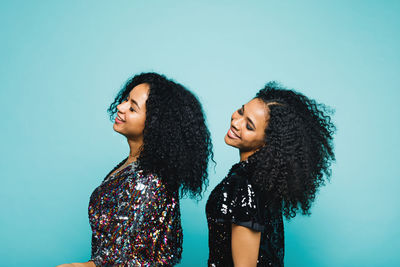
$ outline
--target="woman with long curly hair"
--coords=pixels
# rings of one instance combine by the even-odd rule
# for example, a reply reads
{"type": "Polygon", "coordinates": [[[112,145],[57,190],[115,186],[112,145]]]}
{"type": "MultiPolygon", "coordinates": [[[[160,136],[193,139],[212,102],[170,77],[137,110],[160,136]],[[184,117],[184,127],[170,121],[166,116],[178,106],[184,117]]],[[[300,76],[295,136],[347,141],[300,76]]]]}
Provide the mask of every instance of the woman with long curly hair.
{"type": "Polygon", "coordinates": [[[130,148],[129,156],[121,161],[105,178],[99,187],[97,187],[91,196],[89,206],[89,218],[92,231],[92,247],[91,260],[85,263],[75,263],[67,266],[172,266],[180,262],[182,250],[182,233],[179,200],[180,196],[199,197],[207,183],[207,167],[209,159],[212,158],[212,144],[201,105],[195,96],[183,86],[155,73],[142,73],[129,80],[118,94],[108,110],[111,117],[115,121],[113,129],[126,137],[130,148]]]}
{"type": "Polygon", "coordinates": [[[238,148],[240,153],[240,162],[232,166],[227,176],[211,193],[206,206],[206,210],[209,229],[209,266],[284,266],[284,239],[283,216],[289,219],[294,217],[299,211],[304,214],[310,214],[310,208],[319,186],[324,184],[325,179],[329,179],[331,162],[335,160],[332,141],[335,129],[330,117],[330,110],[325,106],[293,90],[288,90],[271,81],[250,101],[233,113],[229,130],[224,139],[228,145],[238,148]]]}

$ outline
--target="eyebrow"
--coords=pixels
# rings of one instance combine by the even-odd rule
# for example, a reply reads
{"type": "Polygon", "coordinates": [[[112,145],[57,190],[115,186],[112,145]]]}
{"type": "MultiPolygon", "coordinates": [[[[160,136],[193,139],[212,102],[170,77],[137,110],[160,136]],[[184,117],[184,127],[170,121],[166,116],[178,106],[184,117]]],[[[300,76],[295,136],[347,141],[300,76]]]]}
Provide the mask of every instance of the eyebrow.
{"type": "Polygon", "coordinates": [[[140,109],[139,105],[136,101],[131,98],[131,102],[137,106],[138,108],[139,109],[140,109]]]}
{"type": "MultiPolygon", "coordinates": [[[[256,127],[253,121],[247,116],[246,117],[247,119],[251,125],[255,128],[256,128],[256,127]]],[[[242,108],[244,112],[245,107],[244,109],[244,105],[242,105],[242,108]]]]}

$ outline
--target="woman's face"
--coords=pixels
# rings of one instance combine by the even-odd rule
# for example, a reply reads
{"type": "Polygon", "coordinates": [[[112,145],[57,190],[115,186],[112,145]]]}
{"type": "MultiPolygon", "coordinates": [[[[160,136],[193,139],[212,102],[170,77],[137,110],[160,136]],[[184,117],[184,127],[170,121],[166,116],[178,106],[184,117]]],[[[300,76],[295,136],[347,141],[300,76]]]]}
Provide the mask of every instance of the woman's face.
{"type": "Polygon", "coordinates": [[[226,144],[238,148],[240,151],[242,160],[253,154],[255,152],[265,144],[265,131],[269,117],[268,112],[268,107],[262,100],[255,98],[243,106],[232,114],[230,128],[225,137],[226,144]]]}
{"type": "Polygon", "coordinates": [[[134,140],[142,140],[146,117],[146,103],[150,89],[148,84],[143,83],[136,86],[131,90],[127,98],[121,103],[117,107],[117,115],[113,127],[115,131],[125,136],[129,139],[134,140]]]}

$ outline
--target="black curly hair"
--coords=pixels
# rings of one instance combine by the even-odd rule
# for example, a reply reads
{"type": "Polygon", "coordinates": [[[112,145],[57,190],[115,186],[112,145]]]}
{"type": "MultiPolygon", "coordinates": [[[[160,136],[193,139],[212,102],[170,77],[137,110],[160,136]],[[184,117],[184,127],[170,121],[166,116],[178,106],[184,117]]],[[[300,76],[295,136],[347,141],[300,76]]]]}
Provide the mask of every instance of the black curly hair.
{"type": "Polygon", "coordinates": [[[295,217],[299,210],[305,215],[309,215],[311,206],[319,186],[324,185],[326,179],[330,179],[331,173],[330,167],[335,158],[333,148],[333,135],[336,129],[331,120],[332,109],[309,98],[298,92],[284,88],[276,82],[268,82],[264,88],[257,93],[255,98],[262,100],[269,111],[269,118],[265,132],[265,146],[248,158],[254,167],[254,174],[252,179],[271,200],[282,208],[284,216],[288,219],[295,217]]]}
{"type": "Polygon", "coordinates": [[[213,159],[212,144],[209,130],[206,125],[205,118],[202,107],[196,96],[183,86],[157,73],[141,73],[128,80],[107,110],[112,121],[117,111],[117,105],[124,101],[134,87],[140,84],[146,83],[150,86],[148,98],[146,102],[146,116],[142,149],[138,159],[139,166],[146,173],[154,173],[159,175],[169,190],[175,192],[179,189],[182,197],[186,195],[190,197],[201,198],[202,193],[208,185],[208,172],[207,168],[209,159],[213,159]]]}

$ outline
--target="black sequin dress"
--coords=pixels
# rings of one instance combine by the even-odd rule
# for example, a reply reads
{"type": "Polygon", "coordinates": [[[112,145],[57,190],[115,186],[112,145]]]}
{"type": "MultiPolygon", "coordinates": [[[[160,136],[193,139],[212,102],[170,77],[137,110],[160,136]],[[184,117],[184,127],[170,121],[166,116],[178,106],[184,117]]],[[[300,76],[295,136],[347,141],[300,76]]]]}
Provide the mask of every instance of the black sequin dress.
{"type": "Polygon", "coordinates": [[[225,179],[212,191],[206,205],[206,210],[209,232],[209,255],[208,266],[225,267],[233,266],[231,246],[231,228],[232,224],[243,226],[253,230],[261,232],[261,239],[257,266],[283,266],[284,250],[284,232],[282,216],[282,212],[280,208],[273,208],[266,194],[260,193],[256,185],[251,183],[252,169],[245,160],[233,166],[225,179]]]}
{"type": "MultiPolygon", "coordinates": [[[[92,247],[91,260],[98,266],[173,266],[180,261],[182,249],[182,230],[181,225],[178,192],[174,195],[168,192],[162,180],[156,175],[143,173],[134,162],[122,170],[107,176],[100,186],[96,188],[90,198],[89,211],[89,218],[92,231],[92,247]]],[[[114,170],[121,166],[124,160],[114,170]]]]}

